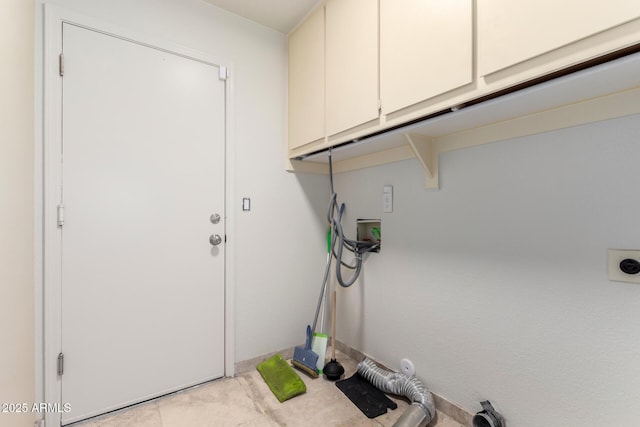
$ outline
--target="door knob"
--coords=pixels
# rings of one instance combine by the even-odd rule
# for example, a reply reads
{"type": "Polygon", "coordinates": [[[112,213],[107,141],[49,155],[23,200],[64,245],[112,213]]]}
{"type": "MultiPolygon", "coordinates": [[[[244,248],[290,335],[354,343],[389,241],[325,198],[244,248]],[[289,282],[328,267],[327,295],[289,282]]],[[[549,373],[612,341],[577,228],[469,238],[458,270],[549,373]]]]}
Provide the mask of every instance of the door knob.
{"type": "Polygon", "coordinates": [[[209,239],[211,245],[215,246],[219,245],[222,241],[222,237],[220,235],[216,234],[212,234],[209,239]]]}
{"type": "Polygon", "coordinates": [[[221,217],[219,214],[215,213],[210,216],[210,222],[214,224],[218,224],[220,222],[221,218],[221,217]]]}

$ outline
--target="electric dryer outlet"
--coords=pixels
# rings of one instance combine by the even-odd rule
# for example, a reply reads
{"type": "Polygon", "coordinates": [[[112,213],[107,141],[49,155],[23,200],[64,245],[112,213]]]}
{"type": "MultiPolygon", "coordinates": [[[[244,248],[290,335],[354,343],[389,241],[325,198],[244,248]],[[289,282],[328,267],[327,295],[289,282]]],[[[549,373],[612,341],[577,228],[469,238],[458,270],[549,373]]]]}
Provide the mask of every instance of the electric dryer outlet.
{"type": "Polygon", "coordinates": [[[640,283],[640,250],[630,250],[608,249],[608,274],[609,280],[630,283],[640,283]]]}

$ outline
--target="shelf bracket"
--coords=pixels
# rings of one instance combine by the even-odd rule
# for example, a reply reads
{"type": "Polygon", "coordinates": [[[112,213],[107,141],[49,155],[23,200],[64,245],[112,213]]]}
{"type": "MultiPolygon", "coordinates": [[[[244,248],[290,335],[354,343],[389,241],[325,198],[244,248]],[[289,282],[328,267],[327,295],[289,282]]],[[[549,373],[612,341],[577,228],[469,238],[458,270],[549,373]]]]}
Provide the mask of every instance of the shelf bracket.
{"type": "Polygon", "coordinates": [[[439,178],[438,163],[439,158],[436,144],[432,138],[418,134],[405,133],[404,135],[414,154],[424,169],[426,178],[425,183],[425,188],[439,190],[439,178]]]}

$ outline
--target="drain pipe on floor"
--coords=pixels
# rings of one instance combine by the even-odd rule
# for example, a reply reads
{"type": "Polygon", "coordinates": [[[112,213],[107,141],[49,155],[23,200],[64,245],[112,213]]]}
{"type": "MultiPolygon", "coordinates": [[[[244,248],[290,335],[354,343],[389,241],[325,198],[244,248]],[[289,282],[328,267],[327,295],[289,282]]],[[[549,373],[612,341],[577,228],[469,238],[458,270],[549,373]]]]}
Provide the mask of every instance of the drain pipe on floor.
{"type": "Polygon", "coordinates": [[[412,402],[411,404],[400,417],[393,426],[396,427],[424,427],[434,418],[436,411],[432,395],[424,384],[415,376],[410,377],[398,372],[389,371],[378,366],[368,358],[366,358],[358,364],[357,371],[359,374],[381,391],[406,397],[412,402]]]}

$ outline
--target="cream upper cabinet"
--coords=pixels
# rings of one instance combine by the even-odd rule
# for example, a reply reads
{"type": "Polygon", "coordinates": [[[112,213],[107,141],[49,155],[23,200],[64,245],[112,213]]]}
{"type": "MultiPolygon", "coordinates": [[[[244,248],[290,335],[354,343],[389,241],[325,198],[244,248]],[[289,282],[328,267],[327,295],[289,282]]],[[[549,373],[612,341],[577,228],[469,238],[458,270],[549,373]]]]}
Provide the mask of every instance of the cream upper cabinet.
{"type": "Polygon", "coordinates": [[[473,82],[473,0],[380,0],[380,82],[382,113],[388,114],[473,82]]]}
{"type": "MultiPolygon", "coordinates": [[[[625,32],[623,28],[616,32],[616,27],[640,17],[640,0],[561,0],[477,0],[478,72],[480,76],[485,76],[548,53],[560,48],[576,44],[574,51],[568,50],[558,53],[558,58],[549,58],[557,69],[601,54],[628,44],[637,42],[637,33],[633,30],[625,32]],[[589,37],[597,37],[597,40],[585,41],[589,37]]],[[[541,73],[534,70],[528,70],[535,75],[541,73]]],[[[533,68],[530,63],[527,68],[533,68]]]]}
{"type": "Polygon", "coordinates": [[[326,128],[328,136],[336,135],[372,121],[376,124],[379,116],[378,37],[378,0],[328,0],[325,5],[326,11],[326,128]]]}
{"type": "MultiPolygon", "coordinates": [[[[322,5],[289,36],[289,159],[301,158],[329,147],[375,135],[420,120],[463,110],[457,117],[464,117],[464,109],[472,104],[476,110],[482,108],[478,103],[526,84],[557,76],[588,60],[610,58],[620,53],[615,51],[640,44],[640,0],[323,0],[322,5]]],[[[367,162],[394,161],[420,151],[423,158],[434,160],[432,140],[408,135],[396,140],[393,134],[376,145],[370,145],[361,155],[367,162]]],[[[514,118],[514,111],[502,111],[496,121],[514,118]]],[[[467,121],[448,128],[469,126],[467,121]]],[[[548,101],[556,95],[547,93],[548,101]]]]}
{"type": "Polygon", "coordinates": [[[288,137],[289,151],[311,143],[324,140],[325,132],[325,108],[324,39],[325,35],[324,8],[320,8],[301,26],[289,36],[289,44],[288,123],[288,137]]]}

